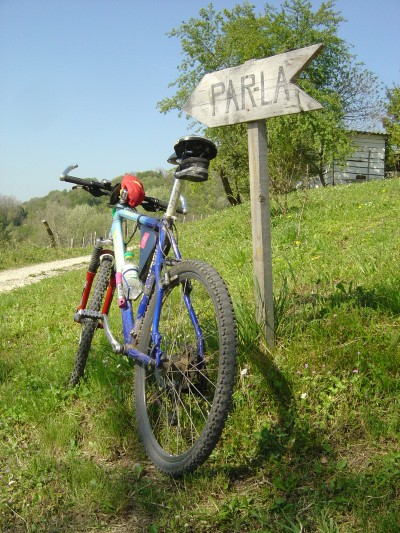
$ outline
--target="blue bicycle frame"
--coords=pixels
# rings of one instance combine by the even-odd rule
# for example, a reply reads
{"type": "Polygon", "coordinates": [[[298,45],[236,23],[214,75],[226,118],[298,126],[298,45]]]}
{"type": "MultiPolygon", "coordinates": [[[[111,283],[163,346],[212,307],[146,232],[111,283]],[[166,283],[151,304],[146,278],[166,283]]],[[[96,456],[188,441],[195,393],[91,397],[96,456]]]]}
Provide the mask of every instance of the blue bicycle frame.
{"type": "MultiPolygon", "coordinates": [[[[144,215],[122,205],[118,203],[113,211],[113,219],[110,236],[113,242],[115,265],[115,279],[118,298],[118,303],[121,313],[123,326],[124,346],[120,346],[113,337],[109,329],[106,316],[102,314],[103,325],[107,336],[114,350],[124,354],[147,365],[152,364],[159,368],[162,364],[161,335],[159,331],[159,323],[163,296],[165,288],[169,283],[168,271],[163,268],[167,260],[172,263],[181,261],[181,255],[172,231],[172,213],[174,213],[179,194],[181,182],[176,179],[165,216],[160,219],[144,215]],[[122,271],[124,266],[124,260],[125,246],[122,229],[122,220],[136,221],[140,228],[145,227],[158,233],[158,237],[150,268],[144,284],[144,290],[137,311],[136,320],[132,306],[131,301],[124,296],[122,271]],[[152,341],[153,349],[150,356],[139,351],[133,346],[134,338],[140,328],[140,324],[144,317],[153,289],[156,295],[156,303],[152,323],[152,341]],[[167,259],[165,251],[168,246],[172,248],[175,259],[167,259]]],[[[202,332],[189,295],[184,293],[184,301],[194,327],[198,341],[198,352],[200,359],[203,359],[204,349],[202,332]]],[[[81,315],[85,317],[85,310],[81,309],[81,315]]]]}

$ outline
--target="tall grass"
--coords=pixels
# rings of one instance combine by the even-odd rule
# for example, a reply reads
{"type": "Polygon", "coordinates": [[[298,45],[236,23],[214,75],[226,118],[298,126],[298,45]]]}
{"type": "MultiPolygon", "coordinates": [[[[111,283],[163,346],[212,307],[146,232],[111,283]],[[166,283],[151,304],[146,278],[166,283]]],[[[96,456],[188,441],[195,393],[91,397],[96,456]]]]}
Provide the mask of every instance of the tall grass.
{"type": "Polygon", "coordinates": [[[400,521],[400,464],[399,441],[400,345],[399,246],[400,180],[393,180],[348,187],[295,193],[289,198],[286,212],[274,209],[272,236],[277,347],[271,354],[254,318],[249,205],[229,209],[198,223],[186,224],[180,231],[180,244],[185,256],[202,258],[212,263],[228,282],[238,319],[240,348],[238,377],[233,410],[222,439],[209,461],[200,470],[178,482],[161,476],[146,459],[136,437],[132,399],[133,369],[129,362],[111,355],[103,337],[96,338],[90,358],[87,379],[76,392],[65,388],[79,333],[71,318],[81,293],[82,272],[73,272],[3,296],[0,304],[2,324],[0,370],[1,423],[0,428],[0,529],[14,531],[196,531],[347,532],[351,531],[398,532],[400,521]]]}

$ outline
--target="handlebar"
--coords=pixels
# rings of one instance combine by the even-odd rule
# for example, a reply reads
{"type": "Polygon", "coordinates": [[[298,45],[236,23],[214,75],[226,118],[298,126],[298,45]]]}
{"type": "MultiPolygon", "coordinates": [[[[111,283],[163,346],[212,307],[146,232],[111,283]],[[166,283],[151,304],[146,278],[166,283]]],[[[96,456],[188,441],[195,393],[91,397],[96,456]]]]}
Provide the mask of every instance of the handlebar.
{"type": "MultiPolygon", "coordinates": [[[[82,188],[96,197],[105,195],[110,196],[114,189],[114,187],[110,181],[105,180],[99,181],[92,179],[84,179],[68,175],[71,171],[78,167],[78,164],[72,164],[66,168],[60,176],[60,181],[72,183],[82,188]]],[[[140,205],[147,211],[155,212],[158,211],[167,211],[168,203],[153,197],[145,196],[143,201],[140,205]]],[[[180,196],[182,207],[177,207],[175,212],[186,215],[187,211],[187,207],[185,199],[180,196]]]]}
{"type": "Polygon", "coordinates": [[[81,187],[95,196],[110,195],[113,189],[111,182],[104,180],[100,182],[96,180],[90,179],[84,179],[71,176],[68,173],[79,166],[76,163],[67,167],[60,176],[60,181],[72,183],[81,187]]]}

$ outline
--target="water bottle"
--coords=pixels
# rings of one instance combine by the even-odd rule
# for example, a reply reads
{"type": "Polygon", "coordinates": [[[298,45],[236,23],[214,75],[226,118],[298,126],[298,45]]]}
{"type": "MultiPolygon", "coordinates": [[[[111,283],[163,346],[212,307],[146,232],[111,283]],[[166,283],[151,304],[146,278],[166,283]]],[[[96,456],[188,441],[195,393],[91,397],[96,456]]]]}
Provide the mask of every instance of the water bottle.
{"type": "Polygon", "coordinates": [[[122,272],[123,277],[124,281],[124,291],[126,299],[135,300],[139,297],[142,292],[142,284],[138,277],[138,268],[133,262],[133,253],[128,251],[124,255],[124,266],[122,272]]]}

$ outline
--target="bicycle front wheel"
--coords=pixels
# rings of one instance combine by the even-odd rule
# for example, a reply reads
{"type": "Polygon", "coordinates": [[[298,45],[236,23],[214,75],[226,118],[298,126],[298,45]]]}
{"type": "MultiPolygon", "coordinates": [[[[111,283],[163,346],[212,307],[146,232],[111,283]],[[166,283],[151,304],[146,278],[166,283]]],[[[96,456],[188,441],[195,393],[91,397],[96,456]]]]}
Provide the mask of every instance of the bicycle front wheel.
{"type": "MultiPolygon", "coordinates": [[[[75,360],[74,365],[69,381],[69,387],[73,387],[77,385],[84,374],[86,363],[93,338],[98,326],[98,320],[92,319],[84,319],[82,322],[82,328],[77,353],[75,360]]],[[[105,294],[109,283],[113,260],[110,256],[106,256],[101,260],[97,275],[93,295],[88,308],[93,311],[100,311],[102,306],[105,294]]]]}
{"type": "MultiPolygon", "coordinates": [[[[221,434],[230,409],[235,379],[237,346],[236,327],[232,303],[227,288],[217,272],[209,265],[200,261],[184,260],[169,271],[169,283],[166,287],[161,307],[159,327],[163,357],[162,368],[156,368],[137,363],[135,373],[135,404],[138,429],[144,447],[150,458],[161,471],[173,476],[179,476],[196,468],[207,459],[216,445],[221,434]]],[[[152,356],[152,324],[156,303],[155,292],[150,302],[139,337],[139,350],[152,356]]]]}

